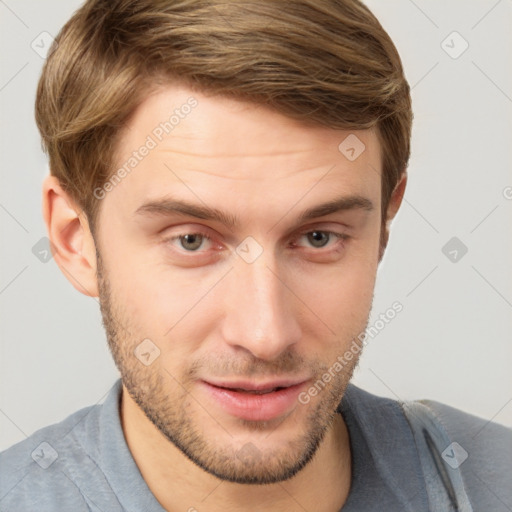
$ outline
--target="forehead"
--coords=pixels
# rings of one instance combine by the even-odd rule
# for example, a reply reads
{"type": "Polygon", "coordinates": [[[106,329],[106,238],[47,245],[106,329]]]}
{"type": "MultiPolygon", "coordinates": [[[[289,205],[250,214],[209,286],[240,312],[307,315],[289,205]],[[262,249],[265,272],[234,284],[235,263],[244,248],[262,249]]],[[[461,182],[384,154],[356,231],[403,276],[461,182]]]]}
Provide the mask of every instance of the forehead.
{"type": "Polygon", "coordinates": [[[160,89],[145,100],[134,113],[122,133],[120,149],[129,152],[148,136],[155,140],[162,150],[175,150],[185,155],[188,151],[194,156],[244,157],[255,156],[263,158],[283,155],[287,152],[299,155],[313,151],[317,152],[338,153],[340,143],[351,134],[357,136],[366,146],[373,145],[378,149],[378,140],[373,130],[338,130],[306,123],[283,115],[262,104],[250,103],[214,95],[207,95],[176,85],[160,89]]]}
{"type": "Polygon", "coordinates": [[[342,194],[370,196],[377,209],[380,198],[380,148],[377,135],[373,130],[337,130],[305,124],[276,112],[264,106],[216,96],[209,96],[181,86],[169,86],[148,97],[137,109],[122,133],[115,161],[117,170],[123,169],[121,176],[108,193],[105,201],[110,207],[135,212],[143,203],[171,193],[175,196],[181,194],[183,199],[207,202],[210,206],[231,205],[241,211],[271,200],[290,205],[304,198],[303,207],[320,197],[324,203],[326,193],[336,197],[342,194]]]}

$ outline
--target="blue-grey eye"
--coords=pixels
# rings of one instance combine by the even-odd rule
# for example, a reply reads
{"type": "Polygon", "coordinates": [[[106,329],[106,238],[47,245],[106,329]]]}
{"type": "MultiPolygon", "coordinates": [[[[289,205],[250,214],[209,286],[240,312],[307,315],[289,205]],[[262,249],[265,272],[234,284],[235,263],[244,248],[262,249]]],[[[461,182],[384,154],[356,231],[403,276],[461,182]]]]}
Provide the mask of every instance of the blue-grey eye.
{"type": "Polygon", "coordinates": [[[329,241],[330,234],[326,232],[322,231],[313,231],[307,234],[308,240],[314,248],[315,247],[320,248],[325,246],[329,241]]]}

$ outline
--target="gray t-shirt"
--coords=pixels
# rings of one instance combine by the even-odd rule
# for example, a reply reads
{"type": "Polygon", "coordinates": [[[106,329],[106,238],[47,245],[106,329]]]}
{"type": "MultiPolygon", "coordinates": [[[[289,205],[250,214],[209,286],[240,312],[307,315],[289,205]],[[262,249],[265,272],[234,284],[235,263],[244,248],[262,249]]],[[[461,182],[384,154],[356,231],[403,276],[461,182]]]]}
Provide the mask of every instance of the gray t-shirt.
{"type": "MultiPolygon", "coordinates": [[[[122,382],[118,379],[103,404],[80,410],[59,423],[42,429],[0,454],[0,512],[32,511],[45,512],[58,510],[108,512],[124,511],[137,512],[160,512],[164,510],[153,495],[142,477],[126,443],[121,425],[119,410],[122,382]]],[[[337,410],[343,415],[349,432],[352,456],[352,481],[349,495],[342,512],[398,511],[425,512],[429,510],[426,486],[412,433],[397,401],[375,396],[350,384],[337,410]]],[[[202,510],[198,503],[197,510],[202,510]]]]}

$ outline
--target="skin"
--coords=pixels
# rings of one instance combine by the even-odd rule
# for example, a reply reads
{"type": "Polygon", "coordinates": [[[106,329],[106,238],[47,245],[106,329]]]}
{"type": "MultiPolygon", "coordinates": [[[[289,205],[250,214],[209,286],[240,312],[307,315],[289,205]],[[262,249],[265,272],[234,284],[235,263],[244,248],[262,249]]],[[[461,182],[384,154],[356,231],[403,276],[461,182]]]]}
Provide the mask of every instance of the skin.
{"type": "Polygon", "coordinates": [[[406,184],[406,174],[394,191],[383,225],[381,219],[380,147],[375,131],[345,131],[308,126],[257,105],[202,94],[174,84],[147,98],[132,117],[122,135],[116,158],[120,167],[170,113],[193,96],[199,103],[102,201],[94,238],[87,219],[51,175],[43,186],[43,210],[56,261],[70,282],[82,293],[99,298],[109,345],[123,380],[121,415],[125,439],[149,488],[166,510],[250,511],[338,511],[345,502],[351,485],[351,458],[349,436],[342,416],[335,412],[359,359],[354,356],[307,405],[298,402],[285,414],[269,421],[246,421],[227,413],[199,385],[200,380],[245,378],[257,382],[282,377],[307,379],[306,390],[324,374],[367,326],[378,268],[381,227],[387,230],[400,205],[406,184]],[[143,203],[170,197],[218,209],[238,218],[238,225],[229,227],[216,221],[175,214],[137,213],[143,203]],[[299,223],[299,215],[304,210],[344,195],[366,197],[373,205],[373,209],[353,208],[299,223]],[[367,146],[355,161],[349,161],[337,147],[352,132],[367,146]],[[133,354],[139,344],[147,338],[161,352],[147,367],[133,354]],[[235,251],[249,235],[263,252],[250,264],[235,251]],[[209,235],[211,240],[183,236],[199,232],[209,235]],[[344,234],[350,238],[342,240],[325,232],[344,234]]]}

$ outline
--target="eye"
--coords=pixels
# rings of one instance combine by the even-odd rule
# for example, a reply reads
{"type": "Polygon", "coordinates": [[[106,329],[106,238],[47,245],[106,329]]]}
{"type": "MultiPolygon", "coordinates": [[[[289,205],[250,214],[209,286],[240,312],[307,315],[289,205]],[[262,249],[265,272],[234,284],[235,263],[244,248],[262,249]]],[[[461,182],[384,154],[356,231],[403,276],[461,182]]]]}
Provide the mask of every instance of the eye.
{"type": "Polygon", "coordinates": [[[182,249],[187,252],[201,252],[197,250],[202,246],[205,241],[211,242],[210,237],[203,233],[186,233],[188,234],[183,234],[172,237],[167,240],[170,243],[177,241],[179,245],[178,249],[182,249]]]}
{"type": "MultiPolygon", "coordinates": [[[[291,245],[293,247],[303,247],[317,249],[319,253],[324,252],[319,249],[339,249],[343,247],[343,241],[350,238],[348,235],[331,231],[315,229],[304,232],[300,234],[291,245]],[[296,243],[304,239],[307,243],[296,243]]],[[[164,241],[171,245],[178,253],[201,254],[207,253],[212,248],[213,243],[212,238],[205,233],[201,232],[186,232],[168,238],[164,241]]]]}
{"type": "Polygon", "coordinates": [[[315,248],[320,249],[330,246],[337,245],[336,242],[346,240],[350,237],[345,234],[322,230],[314,230],[308,232],[302,233],[299,238],[300,239],[305,237],[310,245],[315,248]],[[329,244],[332,240],[334,242],[329,244]]]}

